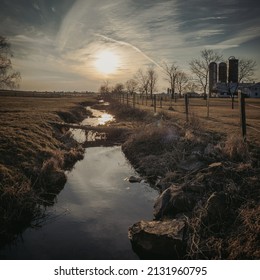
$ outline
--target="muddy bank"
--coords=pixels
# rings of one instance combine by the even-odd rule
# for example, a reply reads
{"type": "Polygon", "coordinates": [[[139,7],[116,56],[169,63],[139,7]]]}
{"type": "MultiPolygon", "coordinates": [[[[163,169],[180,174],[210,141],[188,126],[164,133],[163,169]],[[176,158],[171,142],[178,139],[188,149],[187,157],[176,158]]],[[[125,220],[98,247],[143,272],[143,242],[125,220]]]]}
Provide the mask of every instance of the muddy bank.
{"type": "Polygon", "coordinates": [[[259,199],[260,195],[260,180],[259,147],[249,143],[245,143],[238,137],[234,135],[215,134],[204,131],[198,122],[189,123],[181,127],[173,120],[164,115],[154,115],[113,103],[111,108],[118,117],[118,121],[126,121],[125,125],[132,126],[133,132],[123,144],[122,149],[129,160],[142,176],[152,184],[160,189],[161,193],[154,206],[154,221],[140,221],[129,228],[129,237],[137,253],[144,258],[211,259],[260,259],[259,245],[260,219],[259,199]],[[167,250],[168,246],[172,250],[167,250]]]}

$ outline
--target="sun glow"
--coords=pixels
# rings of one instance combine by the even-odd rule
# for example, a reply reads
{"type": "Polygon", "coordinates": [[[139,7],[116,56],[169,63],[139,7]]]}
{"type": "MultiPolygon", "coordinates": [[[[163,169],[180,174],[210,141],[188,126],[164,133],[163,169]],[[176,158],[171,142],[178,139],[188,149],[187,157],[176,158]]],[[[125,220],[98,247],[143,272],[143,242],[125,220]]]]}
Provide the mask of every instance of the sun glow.
{"type": "Polygon", "coordinates": [[[112,73],[116,71],[119,64],[119,58],[117,55],[110,51],[104,51],[100,53],[99,53],[95,62],[95,67],[96,65],[97,70],[105,74],[107,74],[112,73]]]}

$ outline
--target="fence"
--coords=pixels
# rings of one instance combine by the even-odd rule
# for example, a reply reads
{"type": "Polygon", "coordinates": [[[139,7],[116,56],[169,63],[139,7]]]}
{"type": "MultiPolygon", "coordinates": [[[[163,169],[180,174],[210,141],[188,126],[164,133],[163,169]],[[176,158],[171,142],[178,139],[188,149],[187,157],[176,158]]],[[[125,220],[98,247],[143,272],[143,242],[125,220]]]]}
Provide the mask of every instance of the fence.
{"type": "Polygon", "coordinates": [[[247,137],[247,127],[251,130],[250,134],[254,134],[252,139],[258,141],[260,130],[260,99],[256,99],[246,98],[240,93],[238,97],[233,102],[231,98],[211,98],[206,100],[202,98],[194,97],[187,95],[185,95],[176,99],[172,99],[170,95],[164,94],[144,95],[136,94],[119,93],[111,95],[120,102],[134,108],[138,108],[152,111],[155,113],[164,111],[188,122],[195,118],[204,121],[209,128],[222,132],[227,129],[236,134],[239,129],[244,141],[247,137]],[[232,101],[234,107],[232,110],[232,101]]]}

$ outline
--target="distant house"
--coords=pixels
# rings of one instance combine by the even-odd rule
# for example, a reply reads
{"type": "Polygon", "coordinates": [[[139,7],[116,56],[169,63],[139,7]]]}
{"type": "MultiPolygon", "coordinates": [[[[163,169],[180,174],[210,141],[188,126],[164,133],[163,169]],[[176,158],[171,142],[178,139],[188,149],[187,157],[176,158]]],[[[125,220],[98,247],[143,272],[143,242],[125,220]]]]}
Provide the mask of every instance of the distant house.
{"type": "Polygon", "coordinates": [[[260,84],[259,82],[257,83],[238,83],[240,84],[234,83],[229,84],[223,83],[217,83],[214,88],[215,96],[218,97],[230,97],[233,92],[235,96],[237,91],[241,91],[243,93],[247,96],[253,98],[259,98],[260,96],[260,84]]]}
{"type": "Polygon", "coordinates": [[[248,96],[254,98],[260,98],[260,84],[259,82],[257,83],[250,84],[252,85],[248,87],[249,91],[248,92],[248,96]]]}

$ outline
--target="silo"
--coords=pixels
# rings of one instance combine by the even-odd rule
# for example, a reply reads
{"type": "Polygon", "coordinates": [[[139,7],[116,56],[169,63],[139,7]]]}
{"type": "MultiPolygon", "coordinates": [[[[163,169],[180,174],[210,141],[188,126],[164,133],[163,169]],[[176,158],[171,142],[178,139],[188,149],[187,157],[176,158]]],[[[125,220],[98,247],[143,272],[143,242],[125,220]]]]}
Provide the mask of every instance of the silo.
{"type": "Polygon", "coordinates": [[[238,59],[237,59],[233,56],[229,58],[229,69],[228,73],[229,72],[228,81],[230,84],[230,82],[234,83],[238,83],[238,59]]]}
{"type": "Polygon", "coordinates": [[[226,83],[227,81],[227,64],[225,62],[221,62],[219,65],[219,82],[222,83],[226,83]]]}
{"type": "Polygon", "coordinates": [[[209,65],[209,94],[211,95],[213,88],[216,85],[217,81],[217,63],[215,62],[211,62],[209,65]]]}

